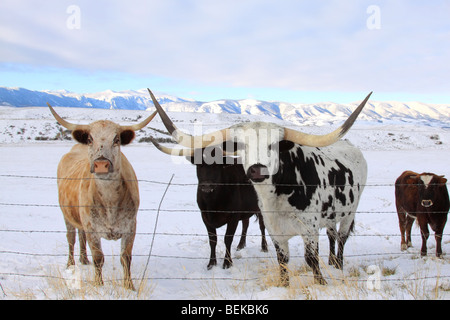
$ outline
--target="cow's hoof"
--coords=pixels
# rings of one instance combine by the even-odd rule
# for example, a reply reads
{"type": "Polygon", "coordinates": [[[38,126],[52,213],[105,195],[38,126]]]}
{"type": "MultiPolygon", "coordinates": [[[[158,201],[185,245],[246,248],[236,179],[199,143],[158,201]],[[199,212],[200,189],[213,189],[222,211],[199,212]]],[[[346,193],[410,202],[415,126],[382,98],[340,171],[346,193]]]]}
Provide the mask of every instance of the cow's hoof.
{"type": "Polygon", "coordinates": [[[314,283],[317,284],[323,285],[327,285],[327,282],[322,276],[318,277],[315,276],[314,279],[314,283]]]}
{"type": "Polygon", "coordinates": [[[229,269],[232,265],[233,264],[232,261],[226,260],[225,260],[223,264],[223,269],[229,269]]]}
{"type": "Polygon", "coordinates": [[[281,280],[280,281],[279,286],[282,287],[288,287],[290,286],[290,282],[289,277],[283,277],[279,279],[281,280]]]}
{"type": "Polygon", "coordinates": [[[123,282],[124,289],[125,288],[132,291],[136,291],[136,290],[132,281],[130,280],[124,280],[124,284],[123,282]]]}
{"type": "Polygon", "coordinates": [[[213,267],[217,265],[217,262],[215,261],[211,261],[207,266],[207,270],[211,270],[213,267]]]}

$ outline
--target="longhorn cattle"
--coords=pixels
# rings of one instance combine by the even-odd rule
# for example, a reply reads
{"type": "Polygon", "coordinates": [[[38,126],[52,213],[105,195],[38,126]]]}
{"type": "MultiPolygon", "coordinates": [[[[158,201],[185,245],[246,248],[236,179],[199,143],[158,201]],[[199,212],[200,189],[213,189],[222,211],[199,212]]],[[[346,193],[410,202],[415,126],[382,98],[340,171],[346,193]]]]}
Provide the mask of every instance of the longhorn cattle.
{"type": "Polygon", "coordinates": [[[199,136],[192,136],[179,130],[165,113],[149,89],[152,99],[167,129],[178,143],[189,148],[202,148],[222,144],[232,145],[237,144],[237,155],[241,157],[244,169],[255,188],[266,227],[275,246],[280,267],[281,284],[289,285],[287,265],[289,261],[289,251],[288,240],[295,235],[301,235],[305,245],[305,261],[313,269],[315,283],[326,284],[319,267],[318,248],[319,229],[326,227],[330,243],[329,263],[342,270],[344,245],[354,224],[355,213],[367,178],[367,164],[361,152],[347,141],[337,142],[351,127],[371,95],[367,96],[341,127],[328,134],[320,136],[307,134],[271,123],[257,122],[238,124],[222,130],[199,136]],[[337,257],[334,246],[337,240],[338,246],[337,257]],[[340,223],[339,232],[335,226],[340,223]]]}
{"type": "Polygon", "coordinates": [[[242,233],[240,241],[237,248],[239,250],[245,247],[246,243],[246,236],[249,224],[250,217],[256,214],[258,219],[262,237],[261,244],[262,251],[267,252],[267,244],[265,236],[265,228],[262,215],[258,206],[258,200],[254,188],[248,179],[241,164],[237,163],[237,158],[224,156],[218,163],[203,160],[203,149],[198,151],[202,153],[200,157],[194,156],[194,150],[168,148],[161,145],[155,140],[151,138],[152,143],[161,151],[170,155],[185,156],[196,166],[198,182],[197,195],[197,203],[201,211],[202,219],[208,232],[210,248],[210,258],[207,268],[208,270],[217,265],[216,254],[217,234],[216,229],[221,227],[227,225],[226,233],[224,239],[226,250],[223,265],[224,270],[232,266],[231,250],[231,246],[239,221],[242,221],[242,233]]]}
{"type": "Polygon", "coordinates": [[[405,250],[412,246],[411,237],[411,228],[416,219],[418,223],[421,231],[422,242],[421,253],[422,257],[427,255],[427,247],[426,243],[429,236],[428,224],[435,233],[436,247],[436,256],[441,258],[442,254],[441,246],[443,231],[445,226],[450,205],[449,202],[449,196],[446,184],[447,180],[444,176],[440,176],[432,173],[423,173],[419,174],[412,171],[404,171],[398,178],[395,183],[395,189],[396,207],[398,215],[401,235],[401,250],[405,250]]]}
{"type": "Polygon", "coordinates": [[[152,120],[156,112],[139,124],[128,126],[121,126],[110,121],[96,121],[88,125],[79,125],[70,123],[60,117],[48,103],[48,105],[53,115],[62,126],[72,131],[72,136],[78,143],[66,154],[62,158],[57,169],[59,203],[63,214],[67,230],[67,237],[69,248],[68,267],[74,265],[74,247],[76,239],[75,229],[78,229],[80,245],[80,260],[84,265],[89,263],[86,253],[86,239],[91,250],[95,271],[95,284],[103,285],[102,270],[104,259],[100,239],[115,240],[121,239],[121,263],[123,267],[125,288],[134,290],[130,269],[132,257],[132,251],[136,230],[136,218],[139,205],[139,195],[138,184],[134,170],[128,160],[121,152],[120,147],[128,144],[135,138],[135,131],[142,129],[152,120]]]}

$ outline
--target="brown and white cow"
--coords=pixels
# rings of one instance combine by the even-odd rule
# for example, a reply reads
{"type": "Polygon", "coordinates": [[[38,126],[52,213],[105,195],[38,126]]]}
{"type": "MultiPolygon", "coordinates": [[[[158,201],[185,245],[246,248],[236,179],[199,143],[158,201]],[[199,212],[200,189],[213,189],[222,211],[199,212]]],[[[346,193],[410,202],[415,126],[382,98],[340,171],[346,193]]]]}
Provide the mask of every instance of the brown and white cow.
{"type": "Polygon", "coordinates": [[[447,220],[447,216],[449,209],[449,197],[446,184],[447,180],[444,176],[440,176],[432,173],[425,173],[419,174],[412,171],[404,171],[398,178],[395,183],[395,188],[396,206],[398,215],[401,234],[401,249],[404,250],[412,246],[411,239],[411,227],[416,219],[421,229],[422,242],[421,255],[426,257],[427,253],[426,242],[429,236],[428,224],[435,233],[436,245],[436,256],[441,258],[442,254],[441,246],[443,231],[447,220]]]}
{"type": "Polygon", "coordinates": [[[107,120],[96,121],[88,125],[79,125],[70,123],[61,118],[48,103],[48,105],[53,115],[61,125],[72,131],[72,137],[80,143],[72,148],[70,152],[64,155],[59,163],[57,171],[59,202],[67,228],[67,237],[69,248],[68,267],[74,265],[75,229],[78,229],[80,245],[80,262],[84,264],[89,263],[86,253],[86,239],[89,245],[92,255],[95,268],[95,282],[98,286],[103,284],[102,275],[102,268],[104,261],[104,257],[101,246],[101,237],[110,240],[116,240],[121,239],[121,262],[124,273],[124,287],[134,290],[130,269],[132,257],[132,251],[136,230],[136,218],[139,205],[139,194],[137,178],[132,166],[120,150],[120,146],[129,144],[135,138],[135,131],[142,129],[152,120],[156,112],[139,124],[128,126],[122,126],[107,120]]]}

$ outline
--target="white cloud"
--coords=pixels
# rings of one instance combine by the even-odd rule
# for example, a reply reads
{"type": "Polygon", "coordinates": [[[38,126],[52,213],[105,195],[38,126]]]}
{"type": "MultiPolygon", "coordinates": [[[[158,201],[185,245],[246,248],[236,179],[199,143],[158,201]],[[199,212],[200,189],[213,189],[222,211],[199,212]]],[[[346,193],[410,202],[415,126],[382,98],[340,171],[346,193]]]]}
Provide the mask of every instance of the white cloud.
{"type": "Polygon", "coordinates": [[[369,90],[429,92],[448,90],[450,39],[449,5],[444,1],[428,3],[413,1],[377,1],[381,11],[380,30],[367,30],[367,8],[373,1],[251,1],[145,1],[141,0],[119,1],[39,1],[3,0],[0,4],[0,47],[0,61],[6,63],[22,63],[39,66],[133,73],[188,80],[209,85],[245,86],[254,87],[273,87],[298,90],[339,90],[348,91],[369,90]],[[75,3],[80,7],[80,29],[68,29],[66,23],[69,16],[65,9],[75,3]]]}

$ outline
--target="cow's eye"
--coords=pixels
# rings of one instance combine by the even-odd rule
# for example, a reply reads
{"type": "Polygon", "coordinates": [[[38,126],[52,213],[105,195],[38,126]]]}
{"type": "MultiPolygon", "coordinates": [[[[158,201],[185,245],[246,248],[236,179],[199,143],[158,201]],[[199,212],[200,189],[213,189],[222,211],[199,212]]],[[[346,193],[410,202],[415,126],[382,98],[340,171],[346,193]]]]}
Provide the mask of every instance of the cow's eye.
{"type": "Polygon", "coordinates": [[[87,139],[86,142],[88,145],[92,145],[93,141],[93,139],[91,135],[89,134],[87,139]]]}
{"type": "Polygon", "coordinates": [[[120,143],[120,137],[117,135],[114,139],[113,144],[115,145],[119,145],[120,143]]]}

